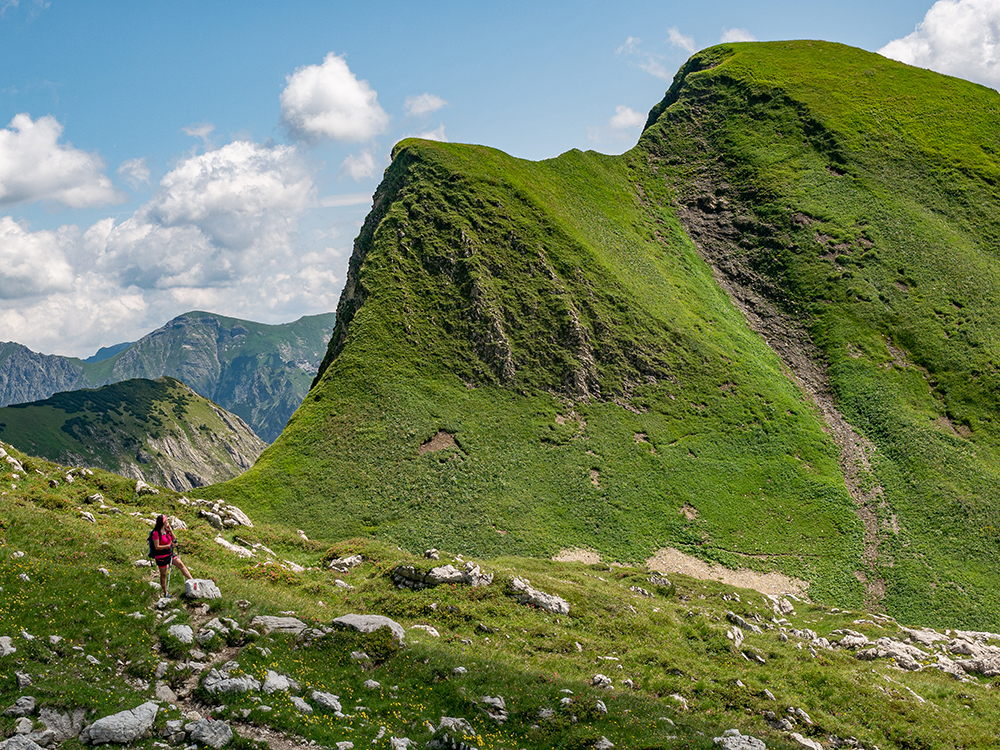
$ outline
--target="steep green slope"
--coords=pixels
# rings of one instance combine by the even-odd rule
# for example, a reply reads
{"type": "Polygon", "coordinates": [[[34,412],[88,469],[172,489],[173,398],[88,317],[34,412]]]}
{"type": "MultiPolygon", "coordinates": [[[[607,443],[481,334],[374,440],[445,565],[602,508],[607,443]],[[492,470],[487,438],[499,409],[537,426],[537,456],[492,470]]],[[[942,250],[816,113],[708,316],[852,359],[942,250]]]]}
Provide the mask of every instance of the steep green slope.
{"type": "MultiPolygon", "coordinates": [[[[734,295],[773,313],[760,316],[760,329],[778,349],[799,328],[814,344],[814,391],[828,388],[833,403],[859,435],[858,441],[842,440],[845,464],[855,463],[856,497],[867,527],[865,576],[870,601],[922,619],[959,615],[971,623],[993,622],[1000,611],[994,584],[1000,509],[998,446],[998,306],[1000,95],[984,87],[909,67],[840,45],[797,42],[715,48],[695,56],[678,76],[664,104],[653,115],[639,145],[657,176],[642,183],[661,201],[676,205],[683,222],[734,295]]],[[[790,366],[809,381],[809,364],[786,357],[790,366]]]]}
{"type": "Polygon", "coordinates": [[[0,408],[0,436],[21,450],[40,457],[70,465],[101,468],[137,479],[182,490],[227,480],[248,468],[266,446],[242,420],[227,412],[175,379],[161,378],[155,381],[133,379],[95,389],[60,393],[42,401],[0,408]]]}
{"type": "Polygon", "coordinates": [[[305,317],[288,324],[268,325],[202,312],[192,312],[178,317],[112,356],[96,362],[38,354],[19,344],[0,343],[0,405],[36,401],[61,391],[93,387],[135,378],[157,378],[165,375],[182,380],[200,394],[216,402],[245,420],[264,440],[273,442],[305,395],[325,351],[334,322],[333,313],[305,317]]]}
{"type": "Polygon", "coordinates": [[[336,535],[375,534],[413,549],[443,545],[480,554],[516,553],[549,556],[566,547],[590,547],[621,561],[641,561],[663,546],[677,546],[729,564],[781,565],[786,572],[814,581],[821,595],[861,602],[860,586],[849,573],[861,563],[861,529],[838,468],[836,450],[773,354],[721,292],[669,208],[648,207],[637,190],[635,161],[574,152],[535,165],[480,147],[407,141],[399,146],[356,247],[325,371],[281,438],[248,475],[225,490],[264,513],[336,535]],[[421,447],[439,433],[455,446],[425,453],[421,447]]]}
{"type": "Polygon", "coordinates": [[[776,568],[809,581],[815,598],[850,605],[862,603],[920,620],[987,627],[1000,613],[991,573],[998,566],[997,336],[998,96],[996,92],[836,44],[794,42],[727,45],[700,52],[682,69],[633,150],[619,158],[576,152],[533,164],[481,147],[406,141],[399,145],[356,246],[324,370],[280,441],[224,492],[264,513],[337,535],[372,534],[412,548],[446,546],[482,554],[551,555],[562,547],[588,547],[624,561],[637,561],[668,545],[733,566],[776,568]]]}

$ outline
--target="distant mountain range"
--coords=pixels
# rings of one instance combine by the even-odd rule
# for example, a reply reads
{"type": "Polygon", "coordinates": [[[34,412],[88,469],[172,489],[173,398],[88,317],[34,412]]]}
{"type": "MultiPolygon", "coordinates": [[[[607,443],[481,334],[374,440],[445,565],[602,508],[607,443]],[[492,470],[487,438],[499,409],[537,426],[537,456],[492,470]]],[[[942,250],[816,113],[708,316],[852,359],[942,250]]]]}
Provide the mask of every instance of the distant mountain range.
{"type": "Polygon", "coordinates": [[[335,320],[334,313],[307,316],[288,324],[268,325],[197,311],[181,315],[135,342],[107,347],[88,359],[39,354],[18,343],[0,342],[0,406],[38,401],[59,392],[96,387],[135,378],[174,377],[241,418],[266,442],[273,442],[304,397],[326,351],[335,320]]]}
{"type": "Polygon", "coordinates": [[[103,469],[181,491],[231,478],[249,468],[266,446],[243,421],[204,398],[176,379],[166,377],[155,380],[136,379],[92,389],[59,393],[46,400],[0,408],[0,436],[15,447],[36,456],[69,465],[103,469]]]}

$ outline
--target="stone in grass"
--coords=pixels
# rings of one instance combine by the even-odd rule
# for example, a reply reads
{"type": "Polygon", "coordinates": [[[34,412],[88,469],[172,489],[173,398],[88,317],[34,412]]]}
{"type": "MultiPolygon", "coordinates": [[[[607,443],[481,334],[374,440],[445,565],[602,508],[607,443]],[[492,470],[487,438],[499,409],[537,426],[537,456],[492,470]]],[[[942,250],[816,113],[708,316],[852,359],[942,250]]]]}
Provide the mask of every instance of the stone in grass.
{"type": "Polygon", "coordinates": [[[251,627],[259,627],[268,633],[272,632],[285,633],[296,635],[301,634],[307,627],[306,623],[296,618],[292,617],[264,616],[255,616],[250,623],[251,627]]]}
{"type": "Polygon", "coordinates": [[[119,712],[99,719],[82,731],[80,735],[81,743],[94,745],[110,743],[127,744],[143,736],[150,731],[159,708],[157,704],[150,701],[142,704],[134,709],[119,712]]]}
{"type": "Polygon", "coordinates": [[[742,735],[738,729],[730,729],[725,731],[721,737],[713,738],[713,742],[725,750],[766,750],[766,745],[762,740],[748,735],[742,735]]]}
{"type": "Polygon", "coordinates": [[[290,699],[295,708],[299,713],[308,715],[313,713],[313,709],[303,698],[296,696],[291,696],[290,699]]]}
{"type": "Polygon", "coordinates": [[[234,735],[230,726],[227,722],[203,717],[190,732],[190,739],[216,749],[222,748],[232,740],[234,735]]]}
{"type": "Polygon", "coordinates": [[[176,639],[183,644],[189,644],[193,643],[194,639],[193,629],[187,625],[171,625],[167,632],[168,635],[176,639]]]}
{"type": "Polygon", "coordinates": [[[17,651],[16,647],[13,646],[11,637],[7,636],[2,636],[0,639],[0,657],[8,656],[11,655],[17,651]]]}
{"type": "Polygon", "coordinates": [[[363,687],[370,690],[376,690],[381,688],[380,683],[374,680],[370,679],[363,682],[363,687]]]}
{"type": "Polygon", "coordinates": [[[221,672],[213,667],[203,681],[203,686],[210,694],[223,693],[239,693],[257,691],[261,690],[261,682],[248,675],[230,677],[228,672],[221,672]]]}
{"type": "Polygon", "coordinates": [[[71,713],[58,711],[54,709],[42,708],[39,712],[39,718],[49,731],[53,732],[55,743],[59,743],[79,735],[83,728],[86,713],[85,709],[80,708],[74,709],[71,713]]]}
{"type": "Polygon", "coordinates": [[[602,736],[597,742],[594,746],[595,750],[610,750],[615,747],[614,743],[604,736],[602,736]]]}
{"type": "Polygon", "coordinates": [[[300,687],[298,682],[291,678],[271,670],[267,670],[266,675],[266,679],[263,686],[263,692],[267,694],[271,694],[278,691],[298,691],[300,687]]]}
{"type": "Polygon", "coordinates": [[[22,696],[10,706],[3,711],[3,715],[17,718],[27,716],[33,714],[37,705],[36,699],[32,696],[22,696]]]}
{"type": "Polygon", "coordinates": [[[313,691],[310,696],[314,702],[323,708],[336,712],[342,712],[342,707],[339,696],[321,691],[313,691]]]}
{"type": "Polygon", "coordinates": [[[371,633],[385,627],[389,628],[395,638],[401,642],[405,639],[405,631],[401,625],[390,618],[379,615],[348,614],[334,619],[332,623],[334,627],[348,628],[356,630],[362,633],[371,633]]]}
{"type": "Polygon", "coordinates": [[[43,750],[43,748],[26,735],[15,735],[9,739],[0,743],[1,750],[43,750]]]}
{"type": "Polygon", "coordinates": [[[184,597],[191,599],[217,599],[222,598],[221,592],[214,581],[203,579],[187,579],[185,583],[184,597]]]}
{"type": "Polygon", "coordinates": [[[518,602],[536,607],[557,614],[569,614],[570,604],[558,596],[539,591],[531,587],[527,579],[516,577],[510,581],[510,591],[512,595],[518,602]]]}

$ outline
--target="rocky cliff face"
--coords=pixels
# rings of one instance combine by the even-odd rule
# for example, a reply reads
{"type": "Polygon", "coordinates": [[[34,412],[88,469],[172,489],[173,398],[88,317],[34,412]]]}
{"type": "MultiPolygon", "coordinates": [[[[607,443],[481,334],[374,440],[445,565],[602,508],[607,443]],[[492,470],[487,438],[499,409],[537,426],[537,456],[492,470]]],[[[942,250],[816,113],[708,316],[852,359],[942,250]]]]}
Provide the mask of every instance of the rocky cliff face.
{"type": "Polygon", "coordinates": [[[17,343],[0,343],[0,405],[25,403],[46,398],[60,391],[90,388],[134,378],[173,377],[189,385],[194,391],[240,416],[264,441],[273,442],[304,397],[325,353],[335,318],[333,314],[309,316],[285,325],[266,325],[196,311],[178,317],[113,356],[95,363],[77,359],[36,353],[17,343]]]}
{"type": "Polygon", "coordinates": [[[104,469],[181,491],[230,479],[249,468],[266,446],[243,420],[219,407],[174,378],[162,378],[156,381],[130,380],[96,389],[61,393],[43,401],[0,408],[0,436],[25,452],[66,464],[104,469]]]}

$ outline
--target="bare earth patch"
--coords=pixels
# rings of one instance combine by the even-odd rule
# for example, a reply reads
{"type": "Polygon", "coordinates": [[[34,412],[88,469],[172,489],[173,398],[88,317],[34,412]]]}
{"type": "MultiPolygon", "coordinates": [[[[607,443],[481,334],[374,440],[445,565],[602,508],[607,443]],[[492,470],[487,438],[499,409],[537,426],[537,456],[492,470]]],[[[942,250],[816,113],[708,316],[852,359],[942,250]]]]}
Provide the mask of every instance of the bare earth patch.
{"type": "Polygon", "coordinates": [[[690,520],[694,520],[698,518],[698,511],[694,507],[689,504],[686,504],[680,508],[679,513],[685,516],[686,519],[690,520]]]}
{"type": "Polygon", "coordinates": [[[715,580],[734,586],[756,590],[766,595],[774,595],[793,594],[800,597],[804,596],[808,583],[777,572],[763,574],[747,569],[732,570],[720,565],[707,563],[673,548],[663,548],[645,562],[649,570],[667,573],[678,573],[704,580],[715,580]]]}
{"type": "Polygon", "coordinates": [[[601,562],[601,558],[599,554],[591,550],[587,550],[582,548],[567,548],[562,550],[552,558],[553,561],[562,562],[579,562],[591,564],[601,562]]]}
{"type": "Polygon", "coordinates": [[[439,451],[451,447],[456,447],[456,443],[453,435],[443,431],[438,431],[434,436],[424,443],[418,449],[418,455],[423,455],[429,452],[439,451]]]}

